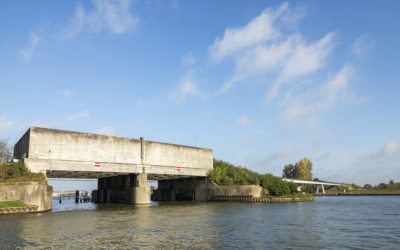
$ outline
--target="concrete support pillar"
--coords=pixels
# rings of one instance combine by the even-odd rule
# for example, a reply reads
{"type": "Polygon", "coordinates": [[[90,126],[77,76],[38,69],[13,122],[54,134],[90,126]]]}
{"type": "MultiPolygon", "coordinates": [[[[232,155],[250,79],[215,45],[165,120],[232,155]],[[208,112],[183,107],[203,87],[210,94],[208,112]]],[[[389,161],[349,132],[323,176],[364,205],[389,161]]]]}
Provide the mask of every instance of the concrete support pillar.
{"type": "Polygon", "coordinates": [[[317,184],[317,187],[316,194],[318,194],[321,187],[321,189],[323,194],[325,194],[325,192],[324,185],[322,184],[317,184]]]}
{"type": "Polygon", "coordinates": [[[119,203],[142,204],[146,204],[150,203],[150,188],[147,187],[147,176],[146,172],[141,174],[136,174],[124,175],[102,178],[98,178],[98,190],[94,190],[95,196],[94,201],[100,203],[119,203]]]}
{"type": "Polygon", "coordinates": [[[158,188],[153,191],[152,199],[156,201],[171,201],[182,200],[209,201],[211,198],[211,193],[210,188],[214,186],[209,183],[206,178],[188,178],[186,179],[178,179],[162,180],[158,182],[158,188]]]}
{"type": "Polygon", "coordinates": [[[104,193],[104,202],[106,203],[110,203],[111,201],[111,191],[110,189],[106,189],[104,193]]]}
{"type": "Polygon", "coordinates": [[[147,185],[147,175],[146,173],[142,173],[140,174],[134,175],[130,175],[130,184],[128,196],[128,202],[132,204],[149,204],[150,202],[150,189],[147,185]]]}

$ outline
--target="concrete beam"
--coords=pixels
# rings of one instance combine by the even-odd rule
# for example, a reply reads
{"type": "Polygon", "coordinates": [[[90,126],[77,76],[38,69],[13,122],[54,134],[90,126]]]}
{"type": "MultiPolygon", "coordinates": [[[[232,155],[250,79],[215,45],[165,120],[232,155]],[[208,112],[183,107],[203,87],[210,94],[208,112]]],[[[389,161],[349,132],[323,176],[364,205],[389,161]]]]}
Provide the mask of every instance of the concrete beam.
{"type": "MultiPolygon", "coordinates": [[[[24,161],[26,165],[32,172],[43,173],[48,173],[52,175],[51,178],[56,178],[62,175],[62,178],[75,178],[75,173],[80,172],[89,173],[93,173],[93,176],[98,176],[97,179],[102,177],[100,173],[109,173],[112,175],[126,174],[135,173],[135,174],[144,173],[150,174],[153,176],[180,176],[184,177],[191,176],[195,176],[204,177],[208,175],[208,170],[203,168],[198,169],[194,168],[186,168],[182,167],[178,168],[175,166],[160,166],[146,165],[146,166],[134,164],[102,163],[100,167],[95,166],[95,162],[87,161],[66,161],[60,160],[38,159],[25,158],[24,161]]],[[[80,179],[84,177],[76,177],[80,179]]]]}

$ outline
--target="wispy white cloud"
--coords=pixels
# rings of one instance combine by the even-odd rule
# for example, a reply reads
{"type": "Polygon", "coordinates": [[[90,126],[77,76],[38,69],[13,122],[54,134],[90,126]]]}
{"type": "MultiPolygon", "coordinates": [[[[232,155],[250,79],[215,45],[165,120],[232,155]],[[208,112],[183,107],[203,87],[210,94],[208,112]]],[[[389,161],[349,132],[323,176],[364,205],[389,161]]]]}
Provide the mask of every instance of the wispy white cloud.
{"type": "Polygon", "coordinates": [[[396,139],[395,139],[391,141],[384,146],[381,151],[383,155],[389,155],[396,154],[400,154],[400,140],[396,139]]]}
{"type": "Polygon", "coordinates": [[[182,103],[186,98],[190,96],[200,98],[205,98],[205,95],[198,87],[193,71],[189,71],[180,81],[171,93],[170,92],[169,100],[176,103],[182,103]]]}
{"type": "Polygon", "coordinates": [[[75,10],[74,16],[70,18],[68,26],[62,30],[59,34],[59,37],[63,39],[71,39],[73,38],[81,32],[84,28],[86,16],[85,15],[85,10],[82,5],[78,4],[78,5],[75,10]]]}
{"type": "Polygon", "coordinates": [[[114,129],[112,127],[108,126],[105,127],[97,130],[93,133],[107,135],[112,135],[114,133],[114,129]]]}
{"type": "Polygon", "coordinates": [[[307,74],[314,72],[323,66],[325,61],[326,56],[329,54],[333,47],[333,43],[334,33],[329,33],[315,43],[309,45],[305,45],[302,41],[296,44],[290,57],[285,63],[283,68],[270,91],[267,94],[267,101],[268,101],[275,97],[277,94],[281,85],[284,83],[307,74]]]}
{"type": "Polygon", "coordinates": [[[375,46],[375,41],[371,39],[369,35],[367,34],[366,34],[356,39],[356,40],[353,44],[352,49],[352,53],[357,56],[360,56],[366,53],[370,50],[375,46]]]}
{"type": "Polygon", "coordinates": [[[32,31],[31,30],[29,37],[29,44],[27,48],[21,50],[20,53],[21,58],[25,61],[30,61],[35,51],[35,50],[41,39],[38,34],[32,31]]]}
{"type": "Polygon", "coordinates": [[[299,34],[288,37],[285,41],[278,43],[271,43],[268,45],[262,45],[262,44],[246,49],[243,53],[236,57],[235,61],[236,65],[235,72],[229,81],[223,84],[223,86],[219,89],[219,93],[225,92],[233,87],[237,83],[246,79],[257,76],[262,75],[269,72],[277,71],[282,68],[283,68],[285,63],[292,52],[294,44],[299,40],[301,40],[301,36],[299,34]]]}
{"type": "Polygon", "coordinates": [[[12,126],[14,122],[10,120],[6,119],[6,117],[4,116],[0,116],[0,131],[7,129],[12,126]]]}
{"type": "Polygon", "coordinates": [[[82,5],[78,5],[75,11],[74,16],[70,19],[68,25],[57,35],[63,39],[70,39],[74,37],[84,30],[93,33],[97,33],[106,30],[113,34],[122,34],[128,31],[138,23],[139,19],[130,13],[130,9],[132,2],[131,0],[93,0],[94,9],[86,12],[82,5]]]}
{"type": "Polygon", "coordinates": [[[334,107],[337,102],[346,95],[346,93],[353,71],[352,67],[346,64],[334,77],[318,87],[306,91],[300,94],[294,95],[290,93],[287,94],[283,102],[285,108],[283,114],[282,112],[281,117],[284,121],[288,121],[291,124],[298,124],[307,120],[315,121],[315,120],[321,112],[326,111],[334,107]]]}
{"type": "Polygon", "coordinates": [[[400,160],[400,139],[392,139],[384,145],[374,151],[356,156],[355,161],[347,170],[346,178],[352,178],[353,182],[366,184],[364,183],[377,184],[383,182],[387,183],[391,179],[395,180],[399,180],[400,178],[399,164],[400,160]]]}
{"type": "Polygon", "coordinates": [[[181,64],[185,66],[194,66],[192,65],[196,64],[196,59],[193,55],[192,52],[190,52],[186,53],[186,54],[182,56],[181,60],[181,64]]]}
{"type": "Polygon", "coordinates": [[[371,152],[364,154],[358,156],[358,159],[362,161],[374,160],[378,160],[383,158],[392,156],[398,154],[396,155],[400,156],[400,140],[398,139],[393,139],[387,143],[379,149],[373,152],[371,152]]]}
{"type": "Polygon", "coordinates": [[[239,117],[236,121],[236,125],[240,126],[245,127],[250,125],[250,120],[248,116],[242,115],[244,116],[239,117]]]}
{"type": "Polygon", "coordinates": [[[72,114],[67,117],[67,120],[71,122],[74,121],[84,118],[88,118],[89,116],[89,112],[86,110],[84,111],[72,114]]]}
{"type": "Polygon", "coordinates": [[[258,16],[242,27],[231,28],[227,28],[222,39],[218,38],[215,41],[209,48],[209,55],[215,62],[232,55],[235,65],[235,71],[231,78],[223,84],[218,93],[226,92],[239,82],[246,82],[250,81],[254,78],[265,77],[268,73],[277,76],[272,82],[272,85],[265,95],[265,100],[269,101],[276,97],[283,84],[290,82],[296,82],[302,77],[306,76],[322,68],[325,64],[325,60],[330,53],[334,46],[335,33],[330,32],[315,42],[307,42],[300,33],[288,33],[281,28],[283,23],[288,23],[293,24],[297,22],[305,16],[306,12],[304,8],[290,9],[288,3],[284,3],[276,9],[270,8],[266,9],[258,16]]]}
{"type": "Polygon", "coordinates": [[[64,90],[60,90],[59,93],[59,94],[64,95],[62,96],[66,99],[69,99],[76,94],[75,93],[75,92],[65,89],[64,90]]]}
{"type": "Polygon", "coordinates": [[[258,16],[249,22],[246,26],[233,28],[229,27],[225,30],[223,38],[216,38],[215,42],[209,47],[209,55],[213,60],[218,61],[239,51],[242,49],[267,41],[276,39],[280,37],[280,32],[274,26],[274,21],[286,11],[288,7],[288,3],[283,3],[279,8],[275,10],[271,8],[266,9],[258,16]]]}
{"type": "Polygon", "coordinates": [[[308,13],[307,9],[308,9],[306,5],[299,5],[294,8],[287,8],[281,19],[282,19],[282,23],[283,22],[290,25],[295,25],[302,19],[306,17],[308,13]]]}

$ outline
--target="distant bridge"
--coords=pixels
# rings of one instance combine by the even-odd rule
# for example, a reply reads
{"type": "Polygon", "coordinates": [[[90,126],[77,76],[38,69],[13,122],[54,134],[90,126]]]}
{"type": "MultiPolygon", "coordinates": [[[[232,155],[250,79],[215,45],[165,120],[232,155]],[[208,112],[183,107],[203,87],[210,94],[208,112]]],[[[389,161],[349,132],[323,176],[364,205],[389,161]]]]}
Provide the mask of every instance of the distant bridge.
{"type": "Polygon", "coordinates": [[[287,182],[290,182],[300,184],[312,184],[317,185],[317,189],[316,191],[317,195],[319,192],[320,187],[321,189],[323,194],[325,194],[325,191],[324,186],[339,186],[342,184],[338,183],[325,182],[317,181],[311,181],[305,180],[291,179],[283,178],[281,179],[287,182]]]}

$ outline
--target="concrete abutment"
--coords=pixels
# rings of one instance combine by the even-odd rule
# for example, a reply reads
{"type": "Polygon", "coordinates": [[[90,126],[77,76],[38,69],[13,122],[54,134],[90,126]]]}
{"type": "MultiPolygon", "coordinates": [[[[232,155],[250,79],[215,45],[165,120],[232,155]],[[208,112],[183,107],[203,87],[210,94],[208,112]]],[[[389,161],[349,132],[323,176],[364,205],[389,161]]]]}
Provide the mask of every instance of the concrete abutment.
{"type": "Polygon", "coordinates": [[[141,173],[139,174],[119,175],[117,176],[101,178],[98,179],[98,189],[93,191],[93,200],[97,203],[115,203],[138,204],[150,204],[150,189],[147,185],[147,173],[141,173]]]}
{"type": "Polygon", "coordinates": [[[211,189],[218,186],[205,177],[195,177],[191,178],[175,179],[164,180],[158,181],[158,186],[157,190],[154,190],[151,198],[155,201],[180,201],[187,200],[193,201],[210,201],[212,198],[212,194],[211,189]]]}

